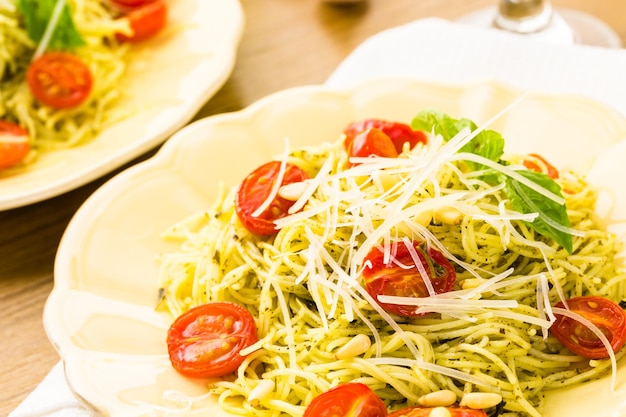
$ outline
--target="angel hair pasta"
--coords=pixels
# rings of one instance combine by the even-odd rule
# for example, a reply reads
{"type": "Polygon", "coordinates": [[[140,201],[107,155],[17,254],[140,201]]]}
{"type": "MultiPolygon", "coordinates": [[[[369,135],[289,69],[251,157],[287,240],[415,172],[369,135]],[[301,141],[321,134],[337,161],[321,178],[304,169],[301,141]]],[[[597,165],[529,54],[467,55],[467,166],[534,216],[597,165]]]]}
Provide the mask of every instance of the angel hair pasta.
{"type": "MultiPolygon", "coordinates": [[[[180,242],[180,251],[160,256],[160,284],[164,295],[158,307],[178,316],[193,306],[216,301],[233,301],[246,307],[256,319],[260,341],[246,350],[247,357],[235,375],[211,384],[210,391],[218,396],[220,405],[232,414],[266,416],[300,416],[314,397],[341,383],[360,381],[372,388],[391,410],[417,404],[422,395],[448,389],[461,398],[468,392],[490,392],[502,395],[502,416],[540,416],[546,392],[609,375],[624,351],[591,361],[568,350],[548,331],[555,317],[553,306],[572,297],[593,295],[619,302],[624,298],[625,274],[618,268],[616,257],[623,247],[594,214],[597,191],[575,172],[560,172],[557,179],[529,169],[523,163],[531,157],[503,154],[503,138],[496,132],[480,129],[470,121],[424,111],[413,120],[413,127],[429,131],[428,143],[402,147],[398,157],[348,158],[343,136],[336,142],[290,152],[281,162],[295,165],[308,173],[310,179],[302,181],[293,206],[285,216],[276,220],[277,233],[262,238],[245,229],[236,213],[237,188],[224,189],[210,208],[178,223],[166,232],[165,238],[180,242]],[[362,275],[370,252],[377,249],[389,259],[405,242],[418,242],[423,248],[440,254],[454,267],[453,291],[427,293],[419,298],[387,296],[385,302],[412,305],[416,313],[407,317],[390,313],[365,288],[362,275]]],[[[543,159],[532,163],[545,166],[543,159]]]]}

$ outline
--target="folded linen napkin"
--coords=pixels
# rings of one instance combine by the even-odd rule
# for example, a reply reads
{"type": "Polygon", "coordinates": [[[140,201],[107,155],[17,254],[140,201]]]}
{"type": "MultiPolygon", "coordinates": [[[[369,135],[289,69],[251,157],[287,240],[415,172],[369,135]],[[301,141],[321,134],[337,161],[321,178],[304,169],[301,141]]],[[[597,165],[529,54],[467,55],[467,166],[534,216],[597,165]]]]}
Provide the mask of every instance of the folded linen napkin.
{"type": "Polygon", "coordinates": [[[58,362],[52,369],[44,379],[37,387],[14,411],[9,414],[10,417],[93,417],[92,413],[78,401],[72,393],[65,380],[62,363],[58,362]]]}

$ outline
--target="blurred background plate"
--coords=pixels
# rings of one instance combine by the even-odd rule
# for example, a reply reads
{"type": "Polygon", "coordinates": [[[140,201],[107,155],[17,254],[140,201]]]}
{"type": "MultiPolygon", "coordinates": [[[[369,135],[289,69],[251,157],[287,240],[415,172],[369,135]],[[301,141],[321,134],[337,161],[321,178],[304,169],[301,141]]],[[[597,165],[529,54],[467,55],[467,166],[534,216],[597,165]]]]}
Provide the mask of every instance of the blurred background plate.
{"type": "Polygon", "coordinates": [[[12,170],[10,174],[0,174],[0,210],[11,209],[50,198],[83,185],[119,167],[159,145],[177,130],[189,122],[206,101],[213,96],[226,81],[232,72],[244,24],[244,15],[238,0],[177,0],[169,3],[168,28],[154,38],[132,47],[128,71],[121,87],[128,96],[119,102],[120,111],[128,109],[130,116],[100,133],[94,140],[76,147],[42,154],[35,163],[22,170],[12,170]]]}

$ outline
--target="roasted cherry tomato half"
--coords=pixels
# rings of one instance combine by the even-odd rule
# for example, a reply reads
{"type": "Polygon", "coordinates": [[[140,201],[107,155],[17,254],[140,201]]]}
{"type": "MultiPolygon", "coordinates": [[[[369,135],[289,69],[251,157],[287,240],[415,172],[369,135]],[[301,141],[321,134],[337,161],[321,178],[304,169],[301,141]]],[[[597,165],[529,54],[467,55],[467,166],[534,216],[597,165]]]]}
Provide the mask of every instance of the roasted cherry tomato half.
{"type": "Polygon", "coordinates": [[[15,165],[24,160],[30,150],[29,137],[28,132],[18,125],[7,121],[0,120],[0,169],[4,169],[15,165]]]}
{"type": "Polygon", "coordinates": [[[559,173],[557,169],[544,158],[537,154],[528,154],[528,158],[523,159],[523,165],[527,168],[536,172],[545,173],[549,178],[554,179],[559,178],[559,173]]]}
{"type": "Polygon", "coordinates": [[[194,377],[220,377],[235,371],[246,357],[240,355],[241,350],[253,344],[258,341],[256,325],[253,317],[247,309],[238,304],[230,302],[214,302],[192,308],[178,317],[170,327],[167,336],[167,343],[170,360],[174,368],[183,375],[194,377]]]}
{"type": "MultiPolygon", "coordinates": [[[[607,338],[615,352],[621,349],[626,341],[626,313],[618,304],[607,298],[596,296],[582,296],[567,300],[567,304],[570,310],[582,316],[594,324],[607,338]]],[[[565,346],[574,353],[589,359],[601,359],[609,357],[607,350],[603,343],[591,330],[581,323],[571,318],[559,314],[555,312],[556,320],[549,329],[553,335],[565,346]]],[[[564,308],[563,302],[559,302],[556,307],[564,308]]]]}
{"type": "MultiPolygon", "coordinates": [[[[377,300],[379,295],[411,297],[429,297],[429,292],[411,253],[404,243],[397,243],[387,264],[385,264],[384,254],[380,248],[373,248],[365,258],[365,267],[362,274],[367,292],[377,300]]],[[[428,278],[433,287],[434,291],[438,294],[451,291],[454,287],[456,279],[456,274],[454,268],[447,258],[440,252],[432,248],[425,249],[419,242],[413,241],[412,244],[422,265],[428,274],[428,278]]],[[[415,317],[423,315],[415,313],[417,306],[393,304],[378,302],[386,311],[408,317],[415,317]]]]}
{"type": "MultiPolygon", "coordinates": [[[[388,417],[429,417],[434,408],[428,407],[409,407],[407,408],[398,410],[389,414],[388,417]]],[[[486,411],[457,406],[448,406],[450,407],[445,407],[451,417],[487,417],[486,411]]]]}
{"type": "Polygon", "coordinates": [[[386,407],[382,400],[367,386],[361,383],[347,383],[331,389],[315,397],[305,410],[303,417],[387,417],[387,412],[386,407]]]}
{"type": "MultiPolygon", "coordinates": [[[[285,217],[294,202],[281,197],[277,195],[266,209],[257,216],[253,216],[258,208],[262,206],[265,201],[270,195],[280,171],[281,161],[272,161],[258,167],[243,180],[237,192],[235,202],[235,208],[239,219],[246,229],[252,233],[261,236],[271,235],[277,232],[274,220],[285,217]]],[[[281,184],[281,186],[302,181],[308,178],[307,173],[296,165],[287,163],[281,184]]]]}
{"type": "Polygon", "coordinates": [[[136,42],[145,40],[153,36],[165,26],[167,21],[167,6],[165,2],[161,0],[156,0],[128,10],[125,16],[129,21],[133,34],[129,35],[118,33],[115,36],[121,41],[136,42]]]}
{"type": "Polygon", "coordinates": [[[358,134],[351,143],[348,151],[349,157],[365,157],[374,156],[396,158],[398,154],[388,135],[376,128],[370,128],[358,134]]]}
{"type": "Polygon", "coordinates": [[[34,96],[43,104],[56,108],[73,108],[84,102],[88,97],[91,91],[93,82],[89,67],[79,58],[71,54],[60,52],[49,52],[43,54],[31,63],[27,70],[26,77],[27,83],[34,96]]]}
{"type": "Polygon", "coordinates": [[[425,133],[421,131],[415,131],[408,125],[403,123],[378,119],[366,119],[361,121],[352,122],[345,128],[344,133],[346,136],[344,143],[345,149],[348,150],[353,139],[360,133],[371,128],[376,128],[381,130],[389,137],[399,155],[402,152],[404,143],[408,142],[411,149],[419,143],[427,143],[427,137],[425,133]]]}

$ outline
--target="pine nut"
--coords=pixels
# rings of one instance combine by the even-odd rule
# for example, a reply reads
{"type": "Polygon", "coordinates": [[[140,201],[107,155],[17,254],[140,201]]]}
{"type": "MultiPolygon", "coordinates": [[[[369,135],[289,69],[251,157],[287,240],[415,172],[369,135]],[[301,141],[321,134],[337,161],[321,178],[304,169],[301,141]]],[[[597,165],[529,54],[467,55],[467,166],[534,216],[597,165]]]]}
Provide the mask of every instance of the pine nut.
{"type": "Polygon", "coordinates": [[[248,401],[253,407],[257,407],[262,399],[263,399],[274,390],[275,384],[273,380],[262,380],[253,388],[248,396],[248,401]]]}
{"type": "Polygon", "coordinates": [[[474,278],[468,278],[461,281],[460,285],[462,289],[470,289],[475,288],[482,284],[485,280],[474,278]]]}
{"type": "Polygon", "coordinates": [[[430,412],[429,417],[451,417],[451,414],[447,408],[443,407],[434,407],[430,412]]]}
{"type": "Polygon", "coordinates": [[[418,403],[422,406],[426,407],[430,407],[449,406],[456,402],[457,398],[456,394],[449,390],[441,390],[426,394],[418,399],[418,403]]]}
{"type": "Polygon", "coordinates": [[[287,184],[280,187],[278,191],[278,195],[283,198],[290,201],[297,201],[304,193],[308,188],[309,184],[305,182],[296,182],[287,184]]]}
{"type": "Polygon", "coordinates": [[[453,225],[458,224],[461,222],[463,215],[464,214],[457,209],[452,207],[441,207],[436,209],[434,215],[435,220],[442,223],[447,224],[453,225]]]}
{"type": "Polygon", "coordinates": [[[433,217],[432,210],[427,210],[418,214],[414,220],[417,223],[423,226],[428,226],[430,223],[433,217]]]}
{"type": "Polygon", "coordinates": [[[357,334],[353,338],[340,348],[339,348],[335,354],[335,359],[346,359],[354,357],[360,355],[364,353],[370,348],[371,344],[371,340],[367,335],[361,334],[357,334]]]}
{"type": "Polygon", "coordinates": [[[476,409],[484,409],[493,407],[499,404],[502,400],[502,396],[498,394],[494,393],[488,393],[475,392],[471,393],[464,394],[464,395],[460,403],[461,406],[465,406],[469,408],[476,409]]]}
{"type": "Polygon", "coordinates": [[[388,191],[397,184],[398,181],[396,176],[392,175],[388,173],[383,170],[379,170],[372,173],[372,176],[375,176],[375,183],[377,182],[382,188],[384,191],[388,191]]]}

